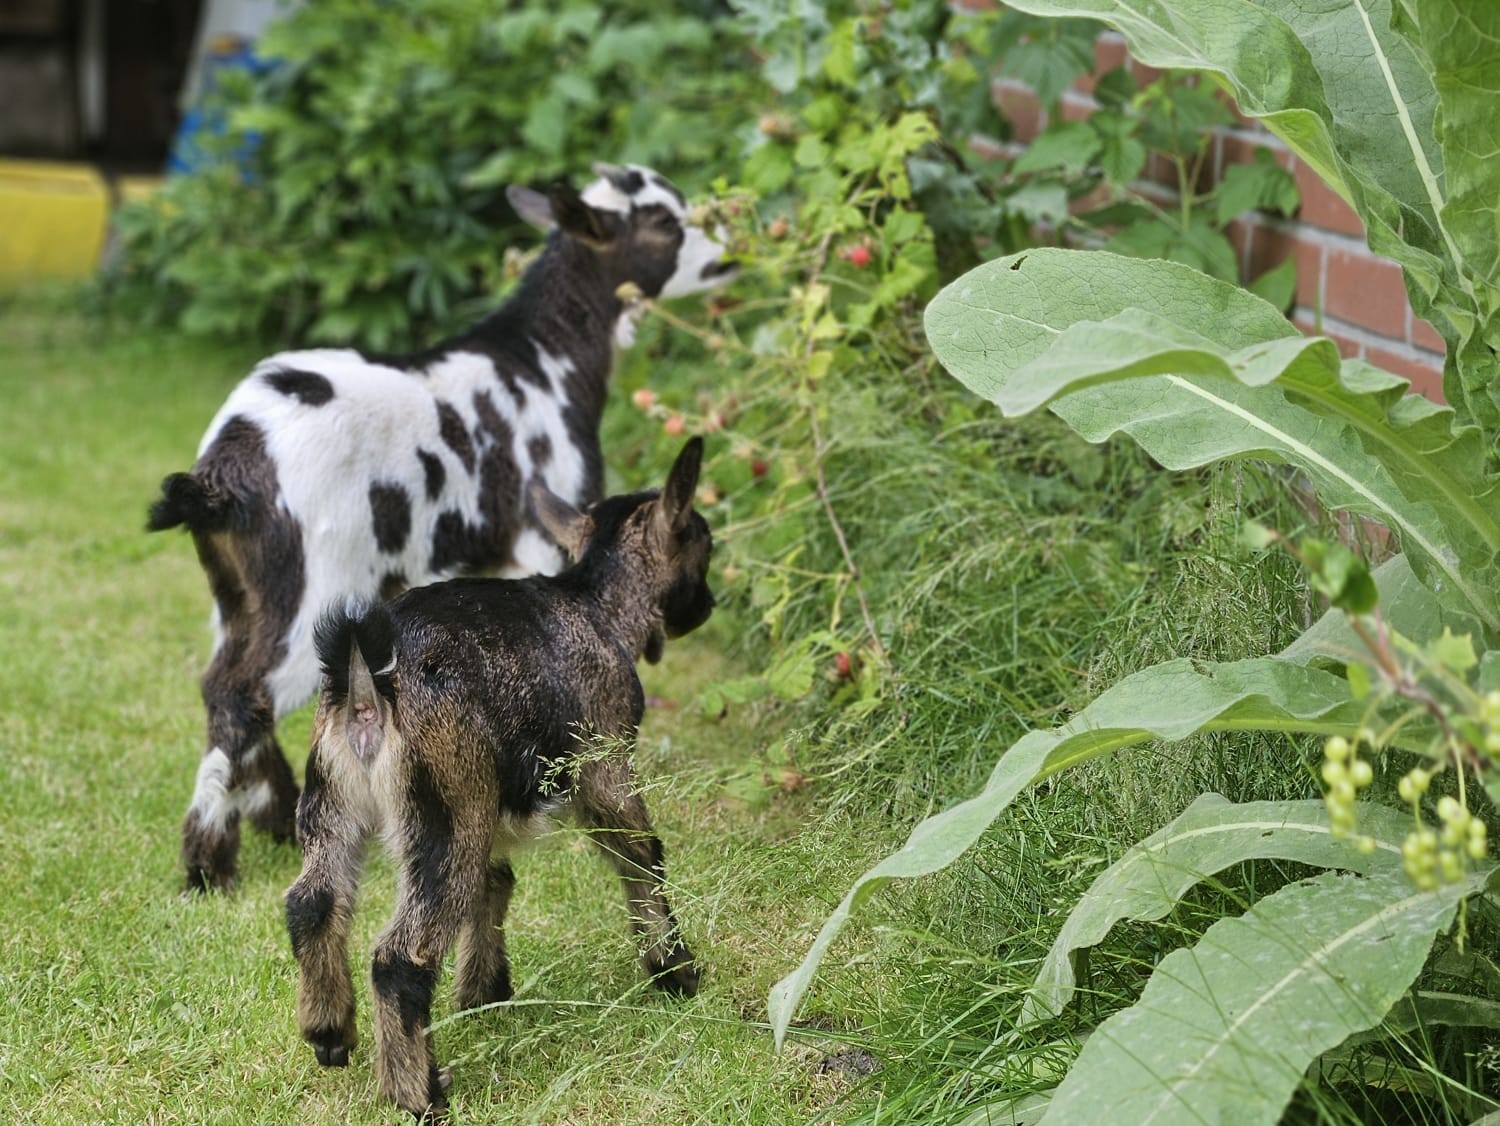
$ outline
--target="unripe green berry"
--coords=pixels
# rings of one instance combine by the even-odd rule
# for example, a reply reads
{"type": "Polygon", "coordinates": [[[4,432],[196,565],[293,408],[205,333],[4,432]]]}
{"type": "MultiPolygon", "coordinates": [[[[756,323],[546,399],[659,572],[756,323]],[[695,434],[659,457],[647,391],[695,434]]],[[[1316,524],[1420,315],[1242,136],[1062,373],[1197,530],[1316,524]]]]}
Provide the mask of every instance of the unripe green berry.
{"type": "Polygon", "coordinates": [[[1350,770],[1351,779],[1357,788],[1364,788],[1370,786],[1373,780],[1373,769],[1370,763],[1362,759],[1355,759],[1351,765],[1350,770]]]}
{"type": "Polygon", "coordinates": [[[1347,769],[1342,762],[1327,758],[1322,765],[1321,775],[1325,783],[1331,787],[1347,777],[1347,769]]]}
{"type": "Polygon", "coordinates": [[[1444,850],[1440,855],[1439,864],[1443,883],[1454,883],[1462,878],[1464,866],[1461,858],[1458,853],[1444,850]]]}
{"type": "Polygon", "coordinates": [[[1348,740],[1341,736],[1331,736],[1325,743],[1324,750],[1325,756],[1329,761],[1340,762],[1348,758],[1351,749],[1348,740]]]}
{"type": "Polygon", "coordinates": [[[1453,822],[1457,820],[1466,812],[1456,798],[1450,795],[1445,795],[1439,801],[1437,807],[1438,816],[1445,822],[1453,822]]]}

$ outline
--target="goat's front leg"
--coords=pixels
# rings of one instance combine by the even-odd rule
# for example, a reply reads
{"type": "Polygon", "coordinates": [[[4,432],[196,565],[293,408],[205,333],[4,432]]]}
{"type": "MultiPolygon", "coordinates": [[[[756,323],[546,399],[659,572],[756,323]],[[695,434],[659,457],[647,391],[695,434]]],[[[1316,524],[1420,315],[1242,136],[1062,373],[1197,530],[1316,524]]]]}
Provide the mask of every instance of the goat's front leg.
{"type": "Polygon", "coordinates": [[[651,825],[646,806],[636,787],[629,761],[618,756],[585,762],[579,766],[575,792],[575,807],[583,824],[621,878],[633,928],[641,942],[643,959],[652,984],[663,991],[684,996],[693,996],[699,984],[699,972],[662,891],[665,882],[662,846],[651,825]]]}
{"type": "Polygon", "coordinates": [[[454,1001],[457,1008],[466,1009],[511,999],[512,989],[503,928],[505,917],[515,884],[514,872],[508,860],[502,859],[489,863],[484,894],[478,897],[473,913],[463,924],[460,932],[455,978],[454,1001]]]}
{"type": "Polygon", "coordinates": [[[302,872],[287,893],[285,909],[288,932],[299,971],[297,1016],[300,1033],[313,1047],[320,1066],[344,1067],[356,1042],[354,992],[347,954],[347,941],[364,851],[364,832],[344,806],[336,789],[325,784],[319,765],[319,749],[315,746],[307,766],[307,787],[298,805],[298,828],[305,847],[302,872]]]}

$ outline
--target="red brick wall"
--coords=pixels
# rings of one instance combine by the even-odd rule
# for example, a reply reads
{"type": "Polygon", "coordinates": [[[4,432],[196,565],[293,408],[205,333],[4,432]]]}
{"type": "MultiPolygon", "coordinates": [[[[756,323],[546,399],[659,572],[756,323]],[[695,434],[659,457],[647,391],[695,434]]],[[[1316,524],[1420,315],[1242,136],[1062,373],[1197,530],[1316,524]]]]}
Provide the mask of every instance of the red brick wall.
{"type": "MultiPolygon", "coordinates": [[[[1302,198],[1297,218],[1288,221],[1249,211],[1234,222],[1227,233],[1239,254],[1243,281],[1295,255],[1298,277],[1293,322],[1300,328],[1332,337],[1346,356],[1356,356],[1411,380],[1414,390],[1441,402],[1443,342],[1427,323],[1413,316],[1398,267],[1368,251],[1360,221],[1352,209],[1277,139],[1252,119],[1241,117],[1235,125],[1217,130],[1203,188],[1215,182],[1228,164],[1251,161],[1257,148],[1269,149],[1281,165],[1293,173],[1302,198]]],[[[993,80],[993,100],[1014,126],[1017,142],[1029,142],[1048,122],[1035,94],[1024,84],[1001,76],[993,80]]],[[[1064,96],[1059,110],[1068,119],[1085,118],[1096,107],[1090,92],[1097,76],[1127,60],[1124,39],[1107,32],[1097,41],[1095,73],[1079,80],[1064,96]]],[[[1175,195],[1176,175],[1165,162],[1154,157],[1147,167],[1145,188],[1157,197],[1175,195]]],[[[1137,63],[1131,66],[1139,82],[1149,82],[1158,73],[1137,63]]]]}

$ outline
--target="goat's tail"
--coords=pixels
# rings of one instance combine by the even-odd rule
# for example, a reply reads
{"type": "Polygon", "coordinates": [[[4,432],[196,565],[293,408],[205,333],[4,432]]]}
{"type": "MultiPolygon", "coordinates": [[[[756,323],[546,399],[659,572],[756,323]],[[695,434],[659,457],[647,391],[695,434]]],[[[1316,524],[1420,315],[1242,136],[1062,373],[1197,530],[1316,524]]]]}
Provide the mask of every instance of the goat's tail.
{"type": "Polygon", "coordinates": [[[234,498],[213,488],[191,473],[173,473],[162,481],[162,495],[150,508],[147,523],[148,531],[160,531],[182,525],[195,532],[221,531],[230,526],[237,514],[234,498]]]}
{"type": "Polygon", "coordinates": [[[384,744],[396,701],[396,635],[394,622],[386,605],[353,596],[345,604],[328,608],[315,627],[315,644],[324,677],[324,706],[343,717],[348,744],[360,761],[373,758],[384,744]]]}

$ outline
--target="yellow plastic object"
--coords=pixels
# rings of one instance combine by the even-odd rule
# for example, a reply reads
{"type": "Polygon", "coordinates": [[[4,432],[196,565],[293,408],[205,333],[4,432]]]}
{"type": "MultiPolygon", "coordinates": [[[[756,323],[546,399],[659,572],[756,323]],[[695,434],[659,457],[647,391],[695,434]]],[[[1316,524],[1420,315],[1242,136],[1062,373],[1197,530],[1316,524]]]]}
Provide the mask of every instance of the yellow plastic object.
{"type": "Polygon", "coordinates": [[[105,237],[109,208],[109,192],[100,174],[90,166],[33,161],[0,160],[0,287],[13,289],[37,278],[86,278],[96,269],[105,237]]]}

